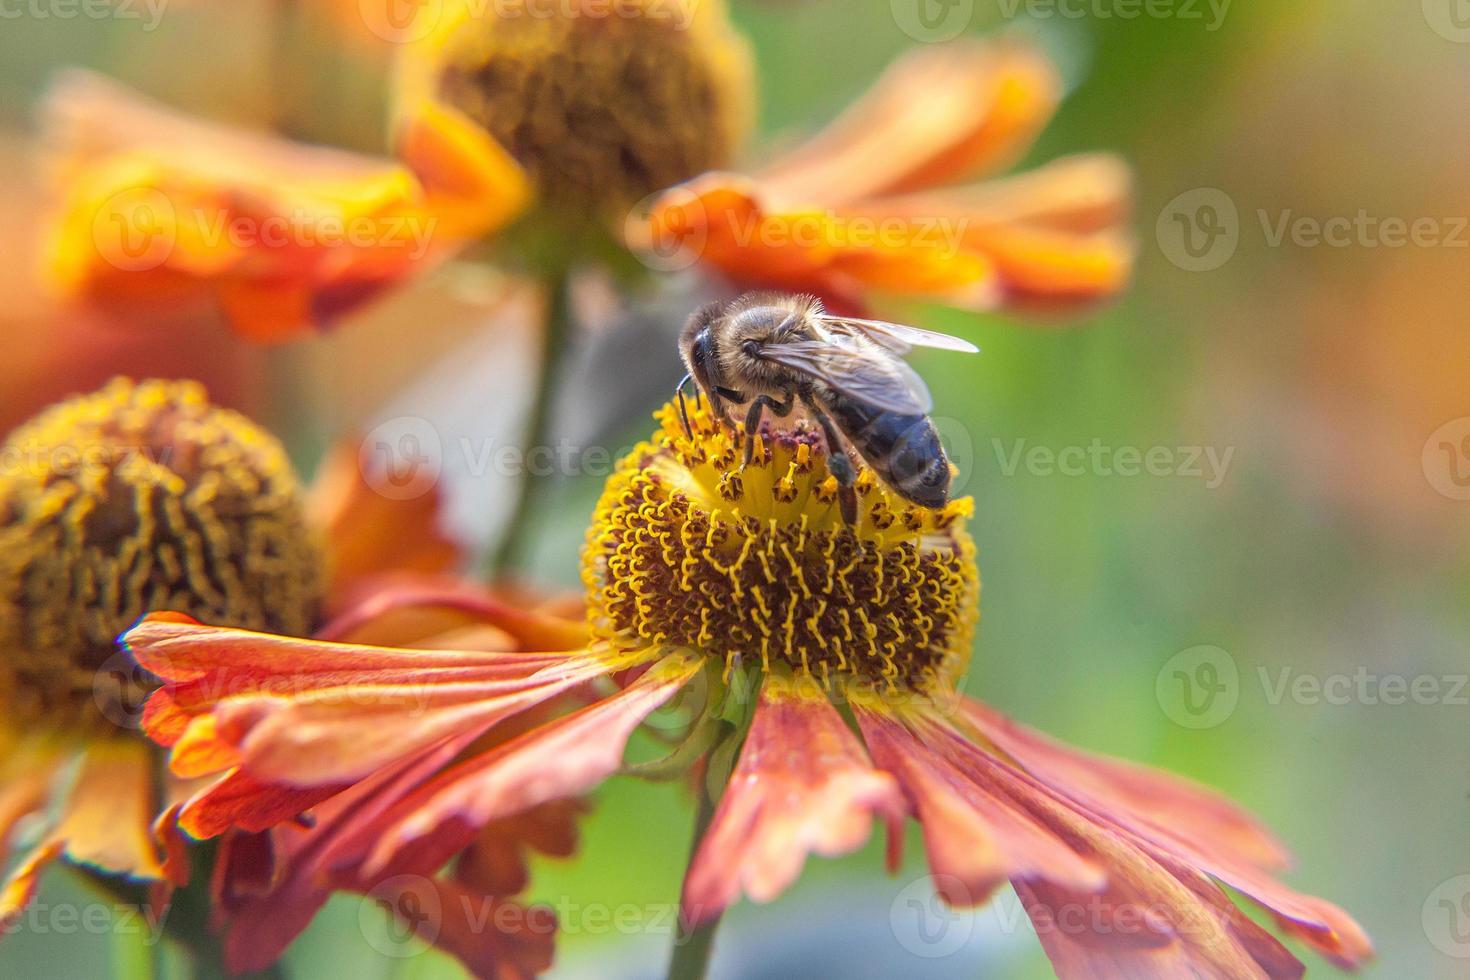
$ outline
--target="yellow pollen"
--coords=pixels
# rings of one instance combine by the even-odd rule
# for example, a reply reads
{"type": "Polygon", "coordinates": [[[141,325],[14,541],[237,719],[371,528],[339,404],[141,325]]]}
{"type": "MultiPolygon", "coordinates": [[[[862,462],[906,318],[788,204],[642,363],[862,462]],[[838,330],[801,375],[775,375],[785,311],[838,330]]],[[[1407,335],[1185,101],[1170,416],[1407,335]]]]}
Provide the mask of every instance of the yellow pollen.
{"type": "Polygon", "coordinates": [[[0,706],[14,719],[81,728],[99,723],[108,698],[137,698],[136,681],[126,670],[97,672],[115,654],[115,638],[147,611],[178,610],[207,622],[300,635],[310,631],[322,590],[323,551],[304,519],[301,489],[279,442],[245,418],[210,404],[196,383],[116,379],[97,392],[61,402],[14,431],[0,448],[0,706]]]}
{"type": "Polygon", "coordinates": [[[622,461],[602,493],[586,543],[583,565],[593,631],[616,649],[686,647],[725,662],[727,672],[739,663],[779,669],[829,685],[839,680],[878,689],[931,692],[952,687],[967,664],[978,611],[979,582],[972,541],[964,525],[973,507],[968,497],[934,511],[909,505],[864,466],[858,478],[858,522],[851,527],[842,520],[836,480],[828,473],[826,449],[815,427],[803,421],[759,433],[752,464],[743,466],[745,436],[715,419],[703,403],[690,412],[692,438],[685,436],[678,412],[671,404],[656,413],[660,429],[622,461]]]}
{"type": "Polygon", "coordinates": [[[437,96],[482,126],[526,168],[546,202],[563,210],[624,208],[652,193],[728,163],[750,125],[753,82],[747,42],[730,27],[722,0],[670,3],[659,0],[629,0],[613,6],[599,0],[571,0],[544,6],[529,0],[508,0],[466,13],[444,30],[436,58],[437,96]]]}

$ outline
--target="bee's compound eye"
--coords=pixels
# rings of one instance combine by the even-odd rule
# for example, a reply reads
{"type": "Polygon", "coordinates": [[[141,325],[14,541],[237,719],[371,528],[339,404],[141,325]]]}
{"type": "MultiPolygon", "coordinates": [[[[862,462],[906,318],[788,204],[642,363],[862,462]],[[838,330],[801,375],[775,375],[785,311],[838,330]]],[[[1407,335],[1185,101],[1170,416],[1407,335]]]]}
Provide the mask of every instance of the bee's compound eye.
{"type": "Polygon", "coordinates": [[[761,353],[761,346],[758,341],[751,339],[747,339],[742,344],[742,350],[745,355],[752,358],[758,358],[761,353]]]}

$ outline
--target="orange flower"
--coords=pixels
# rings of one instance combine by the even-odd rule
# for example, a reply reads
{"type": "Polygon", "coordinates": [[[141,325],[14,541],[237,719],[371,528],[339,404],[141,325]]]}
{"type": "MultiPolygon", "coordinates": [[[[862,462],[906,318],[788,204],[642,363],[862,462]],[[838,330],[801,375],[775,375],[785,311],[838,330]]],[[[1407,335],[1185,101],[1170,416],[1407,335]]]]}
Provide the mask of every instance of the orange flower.
{"type": "Polygon", "coordinates": [[[1130,193],[1128,168],[1113,156],[1097,154],[1060,159],[1030,173],[989,184],[962,183],[998,170],[1023,156],[1061,98],[1062,84],[1053,66],[1037,51],[1012,43],[970,41],[927,49],[900,58],[868,93],[823,131],[751,177],[714,171],[671,189],[629,217],[626,238],[655,265],[672,269],[700,263],[738,285],[815,293],[837,308],[861,308],[869,292],[931,297],[960,307],[984,310],[1003,304],[1082,302],[1110,297],[1121,290],[1130,276],[1134,249],[1123,223],[1130,193]]]}
{"type": "Polygon", "coordinates": [[[58,201],[46,271],[56,290],[126,319],[156,316],[179,307],[215,309],[236,329],[256,341],[288,340],[308,328],[329,326],[341,315],[514,217],[527,197],[524,176],[496,144],[473,133],[407,128],[404,140],[438,146],[436,169],[422,172],[337,150],[302,145],[184,117],[100,77],[73,72],[53,87],[45,111],[49,140],[55,145],[51,168],[58,201]]]}
{"type": "MultiPolygon", "coordinates": [[[[225,831],[212,885],[217,925],[223,934],[225,962],[233,972],[261,971],[275,962],[335,890],[362,894],[400,915],[413,934],[458,957],[477,977],[530,977],[550,968],[556,922],[548,908],[522,907],[506,899],[526,887],[529,851],[567,857],[575,848],[582,803],[572,799],[549,802],[485,826],[463,844],[448,878],[440,878],[416,862],[365,869],[361,860],[382,811],[464,750],[468,742],[454,737],[339,792],[271,793],[250,779],[228,779],[199,793],[236,810],[236,827],[225,831]],[[308,822],[279,822],[282,814],[319,800],[308,822]]],[[[549,640],[572,642],[584,637],[582,625],[523,604],[518,611],[489,593],[420,576],[378,587],[317,633],[318,637],[471,649],[472,655],[530,659],[549,640]]],[[[225,830],[224,825],[195,825],[193,805],[182,801],[160,820],[201,836],[225,830]]],[[[531,723],[544,715],[531,711],[522,722],[531,723]]],[[[578,703],[575,692],[561,706],[578,703]]]]}
{"type": "Polygon", "coordinates": [[[506,629],[540,636],[513,653],[331,642],[204,626],[181,615],[151,615],[125,637],[138,662],[165,680],[147,706],[145,730],[170,750],[176,775],[220,778],[181,807],[180,824],[196,835],[269,826],[348,794],[363,807],[333,865],[364,873],[430,874],[493,823],[587,791],[622,768],[625,742],[650,713],[677,696],[694,712],[688,741],[655,769],[707,758],[714,780],[733,725],[745,742],[684,883],[683,915],[691,925],[711,920],[742,893],[760,902],[774,898],[797,877],[809,853],[840,854],[860,846],[877,816],[896,839],[903,818],[917,818],[942,897],[957,905],[981,904],[1006,880],[1016,889],[1062,977],[1300,976],[1302,966],[1284,946],[1240,911],[1216,883],[1234,888],[1271,910],[1282,928],[1345,967],[1371,956],[1368,938],[1342,910],[1277,883],[1285,852],[1256,822],[1221,797],[1173,777],[1066,749],[957,694],[977,618],[978,580],[964,499],[934,511],[910,506],[862,470],[856,523],[843,522],[821,441],[809,426],[758,435],[752,463],[741,467],[745,436],[720,425],[701,404],[686,434],[672,405],[661,410],[656,438],[636,448],[611,478],[593,519],[584,558],[591,638],[561,635],[537,617],[498,620],[506,629]],[[526,716],[594,683],[603,690],[582,708],[537,723],[526,716]]]}
{"type": "MultiPolygon", "coordinates": [[[[0,474],[0,706],[0,838],[13,865],[0,890],[0,926],[21,920],[45,869],[59,859],[151,884],[149,913],[161,915],[173,889],[189,880],[184,843],[168,813],[155,823],[160,800],[174,811],[198,787],[185,778],[159,774],[156,749],[135,733],[149,680],[115,652],[114,638],[145,612],[162,607],[184,608],[212,621],[305,632],[317,624],[320,607],[344,610],[326,629],[347,630],[356,638],[427,643],[442,635],[496,648],[513,646],[512,634],[449,606],[405,608],[401,600],[429,589],[444,596],[439,577],[463,559],[438,526],[437,496],[428,486],[410,499],[386,500],[372,489],[379,474],[359,467],[356,453],[340,448],[330,457],[309,497],[303,496],[278,441],[242,417],[209,404],[197,384],[116,380],[100,391],[56,406],[15,431],[0,449],[7,465],[0,474]],[[367,514],[375,524],[374,535],[361,535],[367,514]]],[[[566,849],[575,812],[563,809],[496,832],[479,845],[514,872],[523,840],[543,840],[544,850],[566,849]]],[[[551,929],[539,928],[528,935],[503,937],[523,956],[550,957],[551,929]]],[[[237,897],[246,887],[228,870],[217,875],[216,887],[237,897]]],[[[518,884],[504,869],[499,883],[518,884]]]]}

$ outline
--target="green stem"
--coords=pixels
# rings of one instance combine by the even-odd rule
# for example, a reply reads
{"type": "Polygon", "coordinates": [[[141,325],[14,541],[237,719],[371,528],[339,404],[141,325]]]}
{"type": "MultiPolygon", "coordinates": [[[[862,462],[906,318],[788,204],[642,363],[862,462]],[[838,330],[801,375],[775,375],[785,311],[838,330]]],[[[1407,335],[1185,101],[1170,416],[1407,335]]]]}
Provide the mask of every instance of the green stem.
{"type": "MultiPolygon", "coordinates": [[[[525,429],[526,437],[522,458],[528,461],[534,448],[550,444],[551,416],[569,345],[571,312],[569,293],[569,272],[564,268],[547,275],[544,281],[547,294],[546,310],[541,337],[538,385],[525,429]]],[[[499,576],[518,566],[525,558],[532,535],[531,518],[536,501],[544,497],[554,477],[552,473],[534,472],[527,465],[518,482],[513,508],[490,565],[491,576],[499,576]]]]}
{"type": "Polygon", "coordinates": [[[112,977],[116,980],[157,980],[160,974],[160,965],[156,958],[157,951],[154,945],[144,939],[140,939],[134,931],[118,929],[112,937],[111,948],[112,977]]]}
{"type": "MultiPolygon", "coordinates": [[[[163,936],[183,952],[188,976],[193,980],[234,980],[242,975],[232,973],[226,968],[223,946],[211,924],[209,873],[194,876],[190,884],[176,892],[163,924],[163,936]]],[[[218,850],[212,843],[201,845],[196,854],[199,865],[206,869],[212,866],[218,850]]],[[[286,976],[278,963],[263,970],[245,975],[256,980],[277,980],[286,976]]]]}
{"type": "MultiPolygon", "coordinates": [[[[707,975],[716,934],[723,914],[719,912],[691,930],[681,928],[673,946],[667,976],[668,980],[703,980],[707,975]]],[[[717,795],[709,790],[707,780],[698,780],[700,800],[689,858],[691,866],[711,825],[718,803],[717,795]]]]}

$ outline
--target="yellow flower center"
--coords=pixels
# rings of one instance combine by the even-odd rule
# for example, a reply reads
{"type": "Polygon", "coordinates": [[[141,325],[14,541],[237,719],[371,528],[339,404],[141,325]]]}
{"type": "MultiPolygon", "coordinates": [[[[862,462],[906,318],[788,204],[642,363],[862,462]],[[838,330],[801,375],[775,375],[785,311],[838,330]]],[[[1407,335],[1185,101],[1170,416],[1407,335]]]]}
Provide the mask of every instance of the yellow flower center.
{"type": "Polygon", "coordinates": [[[56,405],[18,429],[0,447],[0,704],[12,720],[41,720],[67,727],[95,724],[113,697],[135,706],[138,681],[125,670],[98,671],[115,653],[115,638],[147,611],[180,610],[207,622],[300,635],[310,630],[322,590],[323,551],[305,522],[301,489],[282,447],[274,438],[235,412],[212,406],[195,383],[116,379],[101,390],[56,405]]]}
{"type": "Polygon", "coordinates": [[[966,521],[973,508],[967,497],[936,511],[907,504],[864,467],[857,478],[858,522],[850,527],[841,518],[836,480],[828,473],[824,444],[814,427],[801,422],[781,429],[763,428],[750,465],[743,466],[744,435],[715,420],[705,403],[689,413],[693,438],[687,438],[672,404],[659,411],[660,430],[623,460],[605,488],[588,535],[583,566],[593,631],[616,648],[686,647],[725,661],[727,670],[739,664],[756,664],[831,685],[855,682],[875,690],[932,692],[952,687],[968,661],[978,610],[979,577],[966,521]]]}
{"type": "Polygon", "coordinates": [[[446,33],[438,52],[437,95],[482,126],[526,168],[547,203],[566,209],[626,207],[651,193],[727,163],[750,123],[752,72],[747,44],[729,25],[722,0],[628,0],[610,4],[602,0],[508,0],[464,17],[446,33]]]}

